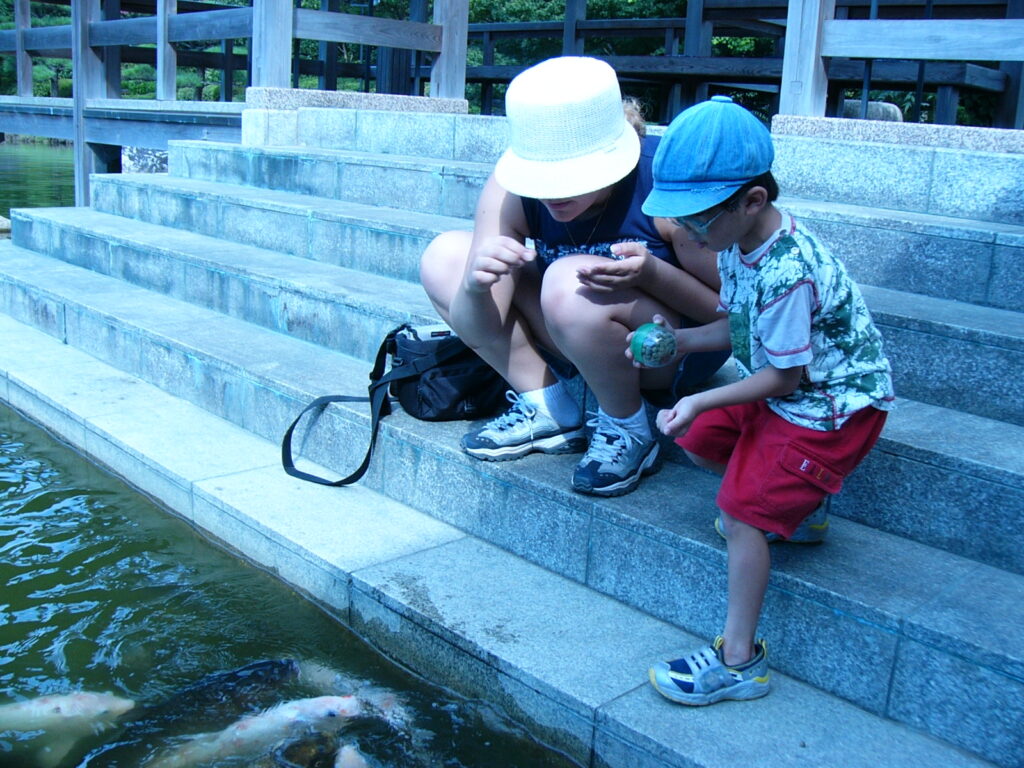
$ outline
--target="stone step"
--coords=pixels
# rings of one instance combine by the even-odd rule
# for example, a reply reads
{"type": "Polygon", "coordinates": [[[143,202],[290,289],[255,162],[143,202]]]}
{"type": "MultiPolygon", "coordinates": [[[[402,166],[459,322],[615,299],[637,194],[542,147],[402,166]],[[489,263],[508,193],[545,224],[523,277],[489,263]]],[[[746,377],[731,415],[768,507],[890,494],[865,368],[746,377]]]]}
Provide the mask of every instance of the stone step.
{"type": "Polygon", "coordinates": [[[389,330],[407,321],[416,324],[440,322],[420,285],[181,230],[81,208],[19,210],[15,245],[103,274],[366,360],[374,360],[381,339],[389,330]]]}
{"type": "MultiPolygon", "coordinates": [[[[114,219],[103,227],[104,238],[92,243],[102,261],[108,240],[127,247],[136,242],[143,251],[151,246],[159,250],[159,259],[145,258],[147,264],[162,263],[173,249],[186,261],[190,252],[202,259],[229,259],[232,248],[220,255],[225,246],[198,236],[190,251],[183,249],[192,234],[251,243],[259,247],[354,268],[364,272],[415,280],[415,263],[382,265],[372,255],[398,253],[401,260],[414,258],[430,239],[430,230],[397,229],[394,210],[276,191],[161,176],[157,178],[100,176],[92,187],[96,208],[139,221],[185,229],[169,238],[182,248],[165,249],[165,231],[127,223],[123,232],[114,219]],[[247,229],[224,224],[237,218],[258,219],[254,210],[264,210],[268,226],[247,229]],[[318,250],[317,244],[328,236],[344,243],[330,250],[318,250]],[[328,235],[327,222],[346,222],[328,235]],[[356,233],[348,237],[337,230],[356,233]],[[369,258],[366,249],[374,241],[369,258]]],[[[1024,314],[969,305],[864,286],[865,293],[889,346],[897,391],[902,396],[1016,424],[1024,424],[1024,366],[1024,314]],[[999,379],[989,375],[992,369],[1005,372],[999,379]],[[946,371],[946,375],[934,376],[936,370],[946,371]]],[[[76,253],[80,248],[63,242],[71,235],[59,233],[70,219],[84,217],[80,236],[88,238],[89,212],[40,214],[32,210],[19,211],[15,243],[46,254],[76,253]],[[53,221],[44,225],[43,216],[49,216],[53,221]]],[[[177,278],[152,277],[152,285],[177,278]]],[[[277,328],[284,318],[267,317],[277,328]]],[[[262,260],[273,263],[274,254],[267,252],[262,260]]],[[[456,219],[444,219],[441,226],[453,222],[469,223],[456,219]]],[[[359,286],[363,276],[350,278],[359,286]]]]}
{"type": "MultiPolygon", "coordinates": [[[[436,316],[419,286],[294,257],[84,209],[19,210],[15,243],[87,268],[372,362],[385,331],[403,322],[436,322],[436,316]]],[[[836,500],[836,509],[845,516],[922,542],[1014,570],[1024,570],[1024,538],[1002,533],[1002,515],[992,513],[983,522],[972,508],[968,522],[964,498],[992,498],[989,509],[1024,509],[1024,495],[1006,490],[1020,484],[1024,469],[1017,460],[1024,429],[1005,423],[906,400],[892,418],[886,435],[892,434],[894,424],[903,425],[898,441],[883,437],[882,446],[847,483],[847,491],[836,500]],[[889,488],[899,476],[899,493],[878,494],[878,488],[889,488]]],[[[922,336],[921,349],[935,349],[933,324],[907,315],[907,296],[866,288],[887,337],[922,336]]],[[[992,388],[982,369],[954,383],[959,387],[976,386],[984,394],[992,388]]],[[[978,332],[999,331],[999,325],[980,316],[975,324],[978,332]]],[[[958,322],[970,321],[969,312],[948,313],[958,322]]],[[[992,403],[1013,402],[1013,398],[993,396],[992,403]]],[[[942,317],[941,311],[920,312],[923,317],[942,317]]],[[[686,462],[670,447],[668,459],[686,462]]],[[[982,316],[988,312],[968,307],[982,316]]]]}
{"type": "Polygon", "coordinates": [[[959,126],[925,126],[867,121],[776,117],[771,125],[776,154],[773,170],[785,194],[814,200],[843,203],[1022,226],[1024,222],[1024,132],[995,129],[966,129],[959,126]]]}
{"type": "Polygon", "coordinates": [[[993,223],[933,215],[886,210],[882,208],[838,202],[822,202],[784,196],[779,204],[806,223],[845,263],[853,277],[860,283],[1017,311],[1024,311],[1024,295],[1017,289],[1024,271],[1024,226],[993,223]]]}
{"type": "Polygon", "coordinates": [[[315,148],[351,150],[383,154],[413,155],[419,157],[494,163],[507,146],[508,124],[504,117],[459,114],[419,113],[381,110],[301,108],[293,111],[279,111],[271,114],[243,113],[242,144],[249,146],[303,146],[315,148]]]}
{"type": "Polygon", "coordinates": [[[168,172],[170,176],[271,189],[373,205],[466,218],[473,217],[478,196],[494,164],[398,154],[371,154],[355,151],[283,147],[240,147],[234,144],[197,141],[178,141],[170,144],[168,172]]]}
{"type": "Polygon", "coordinates": [[[293,193],[206,181],[177,178],[159,174],[111,174],[91,177],[91,205],[95,210],[201,234],[411,282],[418,282],[419,258],[429,241],[442,231],[472,228],[468,219],[406,211],[293,193]]]}
{"type": "MultiPolygon", "coordinates": [[[[816,551],[778,547],[762,628],[773,644],[778,669],[879,715],[907,723],[996,760],[1021,752],[1024,737],[1016,726],[1024,687],[1024,639],[1020,635],[1024,577],[837,517],[829,543],[816,551]],[[962,719],[964,699],[978,712],[1004,713],[1005,718],[962,719]]],[[[724,609],[725,549],[712,528],[714,479],[690,467],[669,463],[631,496],[601,501],[570,493],[567,481],[575,457],[533,456],[507,465],[476,462],[459,451],[457,439],[466,425],[418,422],[399,412],[386,420],[374,462],[363,484],[530,561],[703,637],[719,632],[724,609]],[[459,504],[451,504],[450,488],[463,488],[459,504]]],[[[102,360],[274,442],[300,408],[314,396],[341,391],[359,393],[365,384],[367,363],[6,244],[0,248],[4,312],[102,360]]],[[[331,406],[300,441],[308,457],[341,473],[359,462],[368,437],[365,405],[331,406]]]]}
{"type": "MultiPolygon", "coordinates": [[[[1011,288],[1024,260],[1024,226],[975,221],[934,215],[896,212],[883,207],[821,202],[785,196],[780,204],[805,221],[840,255],[858,282],[1019,311],[1024,309],[1024,296],[1011,288]]],[[[477,197],[493,165],[416,157],[282,147],[256,148],[208,142],[175,142],[170,151],[170,172],[172,176],[287,191],[367,204],[466,218],[473,216],[477,197]]]]}
{"type": "MultiPolygon", "coordinates": [[[[993,765],[923,734],[913,727],[881,718],[780,673],[773,674],[771,696],[744,707],[744,738],[736,739],[735,706],[693,711],[664,701],[646,684],[645,671],[650,661],[671,657],[700,643],[696,637],[475,538],[360,485],[337,491],[288,479],[277,467],[277,446],[9,318],[0,315],[0,397],[258,566],[265,567],[313,598],[387,654],[428,679],[503,708],[541,740],[564,751],[582,765],[598,764],[614,768],[788,766],[798,762],[854,768],[912,764],[975,768],[993,765]]],[[[985,744],[990,759],[999,760],[1002,753],[985,744]]]]}

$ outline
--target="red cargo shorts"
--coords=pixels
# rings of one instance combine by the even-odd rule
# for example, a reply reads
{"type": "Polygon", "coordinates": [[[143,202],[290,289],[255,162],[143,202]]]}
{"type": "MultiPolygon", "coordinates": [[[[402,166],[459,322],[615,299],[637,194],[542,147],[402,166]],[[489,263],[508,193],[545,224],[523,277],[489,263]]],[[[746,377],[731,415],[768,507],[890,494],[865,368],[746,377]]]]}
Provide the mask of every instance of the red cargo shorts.
{"type": "Polygon", "coordinates": [[[820,431],[794,425],[773,412],[764,401],[709,410],[697,417],[686,434],[675,440],[682,448],[707,460],[727,466],[717,498],[719,508],[737,519],[760,529],[788,537],[828,494],[838,493],[844,479],[860,462],[875,444],[886,420],[886,412],[868,406],[849,418],[839,430],[820,431]]]}

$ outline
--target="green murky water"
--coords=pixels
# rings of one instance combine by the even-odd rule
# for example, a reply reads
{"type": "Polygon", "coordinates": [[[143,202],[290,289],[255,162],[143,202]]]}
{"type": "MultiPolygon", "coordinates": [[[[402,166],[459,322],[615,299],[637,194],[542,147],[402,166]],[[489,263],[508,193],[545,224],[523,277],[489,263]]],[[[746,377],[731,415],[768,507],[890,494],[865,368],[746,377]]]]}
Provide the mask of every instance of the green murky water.
{"type": "Polygon", "coordinates": [[[10,208],[29,207],[69,206],[74,205],[73,154],[70,146],[51,146],[47,144],[17,144],[6,142],[0,144],[0,216],[10,218],[10,208]]]}
{"type": "Polygon", "coordinates": [[[260,748],[239,747],[211,760],[167,764],[267,768],[331,768],[341,746],[354,745],[367,766],[567,767],[572,764],[537,745],[487,709],[430,686],[380,657],[321,610],[266,574],[208,543],[191,528],[0,404],[0,682],[0,766],[45,766],[105,768],[150,765],[190,743],[196,734],[217,732],[280,702],[322,695],[357,695],[367,713],[315,729],[293,728],[260,748]],[[84,729],[67,708],[64,717],[38,716],[35,730],[12,730],[12,703],[81,691],[111,694],[136,706],[122,715],[95,716],[84,729]]]}

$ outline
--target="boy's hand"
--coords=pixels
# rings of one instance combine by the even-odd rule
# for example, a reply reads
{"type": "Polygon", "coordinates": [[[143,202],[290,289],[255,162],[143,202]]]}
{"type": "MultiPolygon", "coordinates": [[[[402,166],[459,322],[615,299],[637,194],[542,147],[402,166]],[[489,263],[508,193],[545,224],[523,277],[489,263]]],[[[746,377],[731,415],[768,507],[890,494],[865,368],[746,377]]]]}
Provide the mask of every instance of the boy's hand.
{"type": "Polygon", "coordinates": [[[692,423],[701,411],[696,408],[693,398],[689,396],[681,399],[672,408],[659,411],[656,417],[656,425],[661,432],[668,436],[678,437],[686,434],[692,423]]]}
{"type": "MultiPolygon", "coordinates": [[[[655,314],[650,321],[673,332],[676,338],[676,355],[673,361],[667,362],[664,367],[671,364],[681,358],[684,353],[680,346],[680,341],[679,334],[675,332],[664,317],[659,314],[655,314]]],[[[636,361],[632,353],[631,344],[635,331],[630,331],[625,338],[626,344],[625,355],[635,368],[647,369],[647,367],[636,361]]]]}
{"type": "Polygon", "coordinates": [[[470,258],[470,265],[464,281],[466,291],[482,293],[487,291],[504,276],[510,274],[536,258],[536,250],[527,247],[514,238],[506,236],[497,236],[488,238],[477,244],[470,258]]]}
{"type": "Polygon", "coordinates": [[[621,260],[607,260],[581,266],[577,271],[577,276],[581,284],[595,291],[607,293],[643,285],[652,267],[650,260],[654,258],[643,244],[638,242],[613,243],[611,250],[621,260]]]}

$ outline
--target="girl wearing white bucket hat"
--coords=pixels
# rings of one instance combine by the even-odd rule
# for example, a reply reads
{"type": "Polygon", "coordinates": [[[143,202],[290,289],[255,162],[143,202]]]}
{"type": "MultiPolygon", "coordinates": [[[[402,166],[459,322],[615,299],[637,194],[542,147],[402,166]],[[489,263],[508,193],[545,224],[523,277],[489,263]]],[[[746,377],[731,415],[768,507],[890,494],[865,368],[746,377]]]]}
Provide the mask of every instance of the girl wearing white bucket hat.
{"type": "Polygon", "coordinates": [[[670,390],[691,387],[710,377],[725,361],[727,353],[703,353],[683,360],[679,366],[639,370],[625,357],[626,335],[657,313],[675,326],[707,323],[716,318],[719,283],[714,253],[699,247],[672,221],[645,216],[640,208],[652,186],[651,164],[658,139],[640,137],[627,120],[615,72],[603,61],[585,57],[561,57],[542,62],[514,78],[505,97],[511,140],[479,197],[473,230],[442,233],[427,247],[421,262],[421,282],[442,318],[511,385],[509,411],[462,438],[462,449],[479,459],[497,461],[515,459],[535,451],[558,454],[588,450],[573,472],[573,488],[582,493],[610,496],[631,492],[643,476],[657,469],[658,446],[649,426],[640,390],[670,390]],[[579,406],[546,361],[554,358],[568,360],[579,370],[599,404],[589,448],[579,406]]]}

